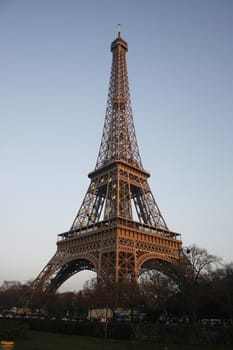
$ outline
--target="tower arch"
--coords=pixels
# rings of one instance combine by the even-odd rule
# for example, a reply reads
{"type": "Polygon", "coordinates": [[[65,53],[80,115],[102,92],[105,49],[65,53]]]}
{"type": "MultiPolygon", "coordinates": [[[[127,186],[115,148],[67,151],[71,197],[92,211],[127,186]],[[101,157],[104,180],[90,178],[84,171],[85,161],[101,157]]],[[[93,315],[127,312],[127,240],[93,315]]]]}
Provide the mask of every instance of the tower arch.
{"type": "Polygon", "coordinates": [[[155,266],[155,262],[159,262],[161,264],[168,265],[176,263],[178,263],[178,259],[174,257],[174,255],[165,254],[157,252],[152,252],[145,254],[138,259],[137,266],[139,273],[140,276],[140,271],[146,268],[152,268],[155,266]]]}
{"type": "Polygon", "coordinates": [[[98,261],[93,255],[89,254],[82,254],[74,256],[60,256],[58,251],[52,258],[48,264],[46,265],[37,278],[33,283],[32,287],[38,289],[43,290],[49,292],[54,292],[58,290],[62,285],[66,281],[71,277],[81,271],[85,270],[89,270],[97,273],[98,269],[98,261]]]}

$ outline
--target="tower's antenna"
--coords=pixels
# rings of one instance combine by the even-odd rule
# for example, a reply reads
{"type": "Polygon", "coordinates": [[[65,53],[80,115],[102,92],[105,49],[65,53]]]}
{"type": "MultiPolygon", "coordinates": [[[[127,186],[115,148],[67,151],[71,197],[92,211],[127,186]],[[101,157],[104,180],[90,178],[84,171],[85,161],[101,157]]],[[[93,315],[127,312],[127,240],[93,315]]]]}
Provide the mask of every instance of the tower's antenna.
{"type": "Polygon", "coordinates": [[[120,39],[121,29],[121,24],[119,24],[117,25],[118,29],[118,36],[120,39]]]}

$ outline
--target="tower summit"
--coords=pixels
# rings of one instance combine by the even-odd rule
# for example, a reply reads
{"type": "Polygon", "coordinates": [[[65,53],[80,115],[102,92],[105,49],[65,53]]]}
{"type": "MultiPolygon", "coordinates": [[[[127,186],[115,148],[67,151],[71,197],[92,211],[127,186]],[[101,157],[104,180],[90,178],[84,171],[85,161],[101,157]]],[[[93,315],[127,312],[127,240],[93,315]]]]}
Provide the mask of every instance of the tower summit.
{"type": "Polygon", "coordinates": [[[149,173],[144,170],[138,148],[131,105],[126,59],[129,44],[121,38],[120,28],[118,25],[118,37],[111,43],[112,63],[106,112],[102,137],[96,164],[94,171],[89,173],[90,183],[79,210],[69,231],[58,235],[57,251],[33,283],[33,287],[48,291],[55,291],[70,277],[83,269],[95,271],[98,275],[107,271],[109,277],[116,281],[127,279],[137,279],[144,268],[154,268],[156,261],[158,266],[172,264],[178,261],[182,244],[178,238],[180,235],[169,230],[156,202],[148,183],[149,173]]]}

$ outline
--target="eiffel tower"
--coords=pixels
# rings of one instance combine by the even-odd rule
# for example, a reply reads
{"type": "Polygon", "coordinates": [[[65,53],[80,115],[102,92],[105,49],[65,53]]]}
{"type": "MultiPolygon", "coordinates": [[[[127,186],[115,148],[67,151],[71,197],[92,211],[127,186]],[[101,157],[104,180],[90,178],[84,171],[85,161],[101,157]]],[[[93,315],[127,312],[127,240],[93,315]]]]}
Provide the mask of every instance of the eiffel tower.
{"type": "Polygon", "coordinates": [[[110,81],[105,120],[100,147],[95,168],[89,175],[90,183],[80,208],[69,231],[58,235],[57,250],[55,254],[43,269],[33,283],[33,288],[51,292],[55,291],[71,276],[83,270],[95,271],[99,277],[103,271],[107,272],[108,276],[117,282],[126,279],[138,279],[141,273],[147,269],[153,268],[156,261],[161,265],[170,265],[178,262],[182,245],[180,234],[170,231],[161,213],[150,188],[148,181],[150,174],[144,170],[139,152],[134,125],[127,72],[126,55],[128,48],[127,42],[122,39],[119,27],[118,36],[111,44],[112,62],[110,81]]]}

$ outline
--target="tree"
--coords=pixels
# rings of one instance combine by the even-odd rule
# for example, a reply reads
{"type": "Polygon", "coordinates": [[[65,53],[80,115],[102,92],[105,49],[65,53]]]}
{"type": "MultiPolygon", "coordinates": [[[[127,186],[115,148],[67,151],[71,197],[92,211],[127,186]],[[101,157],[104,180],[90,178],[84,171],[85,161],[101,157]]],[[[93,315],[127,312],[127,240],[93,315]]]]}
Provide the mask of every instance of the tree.
{"type": "Polygon", "coordinates": [[[141,307],[139,307],[142,303],[142,299],[139,284],[133,278],[132,280],[128,279],[125,279],[119,282],[118,283],[118,302],[119,306],[130,310],[130,317],[131,323],[134,319],[134,313],[135,309],[139,309],[141,307]]]}
{"type": "Polygon", "coordinates": [[[216,269],[212,274],[212,283],[213,289],[218,296],[219,309],[220,307],[222,317],[232,319],[233,317],[233,262],[232,262],[228,264],[224,264],[221,268],[216,269]]]}
{"type": "Polygon", "coordinates": [[[18,307],[22,306],[22,297],[25,293],[25,291],[29,288],[28,285],[22,284],[20,282],[16,281],[4,281],[2,285],[0,287],[0,308],[3,309],[9,309],[13,307],[18,307]]]}
{"type": "Polygon", "coordinates": [[[186,306],[188,301],[190,305],[190,310],[193,322],[195,323],[197,319],[197,304],[198,292],[200,292],[200,286],[211,282],[211,275],[212,271],[216,269],[221,263],[221,258],[211,254],[209,254],[205,248],[201,248],[194,244],[183,250],[183,256],[187,258],[188,262],[187,264],[186,258],[179,262],[179,266],[181,275],[182,283],[183,293],[186,297],[186,306]]]}
{"type": "Polygon", "coordinates": [[[171,296],[177,293],[177,286],[175,282],[170,277],[159,271],[155,270],[148,270],[141,279],[140,282],[141,296],[143,296],[144,301],[145,305],[150,311],[151,316],[153,321],[155,321],[159,318],[165,319],[167,316],[168,301],[171,296]]]}

